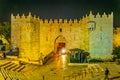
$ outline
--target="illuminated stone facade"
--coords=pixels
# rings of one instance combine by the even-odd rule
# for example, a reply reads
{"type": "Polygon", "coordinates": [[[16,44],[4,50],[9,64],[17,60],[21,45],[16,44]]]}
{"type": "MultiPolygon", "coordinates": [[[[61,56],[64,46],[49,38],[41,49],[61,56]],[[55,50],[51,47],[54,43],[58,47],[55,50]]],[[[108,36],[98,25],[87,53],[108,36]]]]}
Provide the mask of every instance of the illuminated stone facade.
{"type": "Polygon", "coordinates": [[[104,13],[103,15],[99,15],[99,12],[96,16],[92,14],[92,12],[90,12],[90,14],[85,17],[79,20],[75,19],[74,20],[70,19],[71,20],[63,19],[57,19],[51,20],[53,19],[48,20],[46,19],[44,20],[38,17],[37,19],[35,15],[33,18],[30,12],[28,16],[21,15],[23,16],[19,16],[19,14],[16,16],[11,15],[11,42],[12,46],[16,46],[18,47],[20,52],[19,55],[20,58],[26,58],[30,60],[38,60],[41,58],[41,54],[43,55],[42,57],[44,57],[50,53],[52,52],[56,52],[58,48],[57,46],[59,43],[63,44],[64,42],[64,46],[69,52],[69,49],[78,48],[82,49],[86,51],[90,52],[91,57],[96,57],[105,58],[112,53],[112,48],[113,48],[112,44],[113,36],[113,13],[107,15],[104,13]]]}
{"type": "Polygon", "coordinates": [[[91,20],[89,21],[95,21],[93,22],[94,24],[89,25],[92,26],[94,25],[95,26],[94,28],[96,29],[90,30],[89,36],[90,34],[90,42],[89,40],[90,44],[90,49],[89,49],[92,57],[109,58],[111,55],[113,48],[113,13],[109,14],[111,15],[106,15],[105,13],[101,16],[98,14],[95,16],[91,14],[90,13],[91,17],[91,20]]]}

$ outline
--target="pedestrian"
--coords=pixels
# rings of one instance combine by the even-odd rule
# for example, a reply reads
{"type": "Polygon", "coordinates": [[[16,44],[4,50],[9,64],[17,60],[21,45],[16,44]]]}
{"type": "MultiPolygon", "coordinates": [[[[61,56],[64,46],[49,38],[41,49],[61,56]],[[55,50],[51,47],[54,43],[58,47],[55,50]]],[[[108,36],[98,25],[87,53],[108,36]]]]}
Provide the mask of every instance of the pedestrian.
{"type": "Polygon", "coordinates": [[[5,52],[3,52],[3,53],[3,57],[5,60],[6,56],[5,52]]]}
{"type": "Polygon", "coordinates": [[[108,76],[110,73],[108,69],[109,68],[106,68],[105,73],[105,80],[109,80],[108,77],[108,76]]]}

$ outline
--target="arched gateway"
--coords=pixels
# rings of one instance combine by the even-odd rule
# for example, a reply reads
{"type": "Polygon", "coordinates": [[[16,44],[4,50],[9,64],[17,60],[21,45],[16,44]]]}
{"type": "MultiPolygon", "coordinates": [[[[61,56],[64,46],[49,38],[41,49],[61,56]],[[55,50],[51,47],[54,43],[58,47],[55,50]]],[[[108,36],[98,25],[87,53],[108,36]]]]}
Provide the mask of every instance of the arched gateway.
{"type": "Polygon", "coordinates": [[[55,53],[58,54],[60,53],[62,48],[66,48],[66,41],[65,37],[64,37],[61,35],[59,35],[55,40],[55,45],[54,43],[55,48],[54,46],[55,50],[55,53]]]}

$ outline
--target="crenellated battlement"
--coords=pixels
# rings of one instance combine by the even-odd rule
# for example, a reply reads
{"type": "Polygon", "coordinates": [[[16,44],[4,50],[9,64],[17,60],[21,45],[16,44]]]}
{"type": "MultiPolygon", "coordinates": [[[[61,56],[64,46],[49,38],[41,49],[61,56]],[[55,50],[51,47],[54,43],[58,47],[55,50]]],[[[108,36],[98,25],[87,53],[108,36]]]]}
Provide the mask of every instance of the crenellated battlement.
{"type": "Polygon", "coordinates": [[[42,23],[49,23],[47,24],[52,23],[67,23],[70,22],[66,19],[62,20],[64,19],[43,19],[45,20],[42,19],[40,20],[44,22],[42,23]]]}
{"type": "Polygon", "coordinates": [[[23,14],[20,16],[18,13],[15,17],[12,13],[11,16],[11,20],[31,20],[40,21],[41,23],[48,24],[54,23],[55,24],[63,23],[66,24],[72,24],[70,23],[77,24],[84,23],[92,19],[100,19],[98,18],[105,19],[113,19],[113,11],[112,13],[107,15],[105,12],[104,12],[101,16],[98,12],[95,16],[92,12],[91,10],[88,16],[87,14],[84,18],[84,16],[80,19],[72,19],[74,20],[70,19],[69,20],[65,19],[40,19],[38,16],[37,18],[35,14],[33,17],[30,11],[29,14],[26,16],[23,14]]]}
{"type": "Polygon", "coordinates": [[[79,19],[72,19],[74,20],[70,19],[69,20],[65,19],[41,19],[40,22],[47,24],[55,23],[56,24],[63,23],[64,24],[68,24],[72,23],[75,24],[73,23],[79,24],[80,22],[80,21],[84,20],[84,21],[88,19],[85,18],[81,20],[79,19]]]}
{"type": "Polygon", "coordinates": [[[39,20],[40,22],[40,18],[38,17],[35,16],[37,15],[32,16],[30,11],[28,15],[29,16],[26,16],[23,14],[20,16],[18,13],[15,17],[12,13],[11,16],[11,20],[39,20]]]}
{"type": "Polygon", "coordinates": [[[100,16],[99,12],[95,15],[94,16],[91,10],[90,13],[88,17],[93,18],[104,18],[102,19],[107,18],[113,18],[113,12],[110,12],[112,13],[107,15],[105,12],[101,15],[100,16]]]}
{"type": "MultiPolygon", "coordinates": [[[[73,19],[66,20],[68,19],[41,19],[38,17],[35,16],[37,15],[32,16],[32,15],[29,11],[29,13],[26,17],[24,14],[20,15],[18,13],[15,17],[12,13],[11,15],[11,19],[12,21],[21,20],[36,20],[41,22],[42,23],[48,24],[51,23],[49,24],[54,23],[56,24],[57,22],[57,24],[62,23],[66,24],[73,23],[79,23],[80,22],[80,18],[79,20],[77,19],[71,20],[73,19]]],[[[84,20],[84,19],[83,18],[83,20],[84,20]]]]}

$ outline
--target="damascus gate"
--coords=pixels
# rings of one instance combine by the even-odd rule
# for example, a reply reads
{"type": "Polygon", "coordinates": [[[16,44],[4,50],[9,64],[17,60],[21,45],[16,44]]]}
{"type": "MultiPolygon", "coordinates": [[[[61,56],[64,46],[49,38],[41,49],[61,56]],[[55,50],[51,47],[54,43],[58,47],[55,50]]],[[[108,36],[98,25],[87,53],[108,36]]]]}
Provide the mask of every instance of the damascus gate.
{"type": "Polygon", "coordinates": [[[19,58],[27,59],[32,60],[40,60],[41,57],[44,58],[51,53],[54,52],[54,54],[58,54],[61,48],[65,48],[68,53],[70,49],[78,48],[86,51],[89,52],[91,57],[94,58],[109,58],[111,55],[113,47],[113,13],[108,14],[104,13],[102,14],[96,13],[98,14],[92,14],[92,12],[90,12],[89,15],[83,16],[82,18],[78,19],[68,19],[70,20],[64,19],[42,19],[39,17],[33,16],[30,12],[27,16],[23,14],[23,15],[16,14],[18,15],[11,14],[11,45],[19,48],[19,58]]]}

